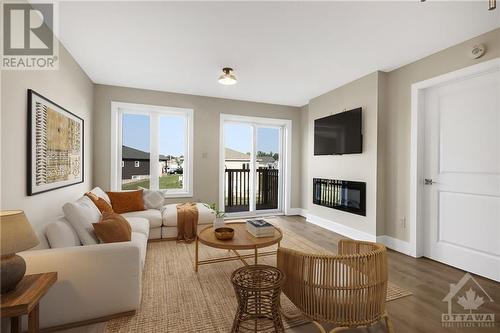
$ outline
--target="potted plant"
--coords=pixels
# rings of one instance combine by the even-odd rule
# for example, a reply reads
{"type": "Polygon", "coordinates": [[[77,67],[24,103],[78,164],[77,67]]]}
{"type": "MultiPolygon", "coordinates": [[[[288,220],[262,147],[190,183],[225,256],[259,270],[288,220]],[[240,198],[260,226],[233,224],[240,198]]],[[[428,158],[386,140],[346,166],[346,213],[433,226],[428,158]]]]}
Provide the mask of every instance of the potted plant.
{"type": "Polygon", "coordinates": [[[214,230],[216,229],[224,226],[224,221],[225,213],[224,211],[220,211],[217,209],[217,205],[214,203],[213,203],[209,205],[207,204],[205,204],[206,207],[211,209],[215,215],[215,219],[213,225],[214,230]]]}

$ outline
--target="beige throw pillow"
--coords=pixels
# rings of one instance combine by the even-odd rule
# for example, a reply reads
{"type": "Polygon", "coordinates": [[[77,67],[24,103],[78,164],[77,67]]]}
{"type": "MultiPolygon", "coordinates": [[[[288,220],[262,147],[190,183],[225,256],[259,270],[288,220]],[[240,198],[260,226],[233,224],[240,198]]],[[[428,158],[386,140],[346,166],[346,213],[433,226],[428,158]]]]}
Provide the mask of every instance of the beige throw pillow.
{"type": "Polygon", "coordinates": [[[145,208],[150,209],[160,209],[164,204],[164,197],[162,192],[154,190],[143,189],[143,196],[144,204],[145,208]]]}

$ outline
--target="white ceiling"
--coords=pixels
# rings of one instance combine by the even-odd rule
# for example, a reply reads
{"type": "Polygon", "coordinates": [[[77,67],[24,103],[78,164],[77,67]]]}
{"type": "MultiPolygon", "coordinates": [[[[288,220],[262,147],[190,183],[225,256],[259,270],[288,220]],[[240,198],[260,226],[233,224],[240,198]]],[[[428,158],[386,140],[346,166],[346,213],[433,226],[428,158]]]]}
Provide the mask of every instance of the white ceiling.
{"type": "Polygon", "coordinates": [[[416,0],[409,2],[167,2],[60,2],[60,39],[95,83],[299,106],[305,104],[312,98],[376,70],[388,71],[426,56],[500,26],[500,9],[487,11],[487,1],[473,2],[444,2],[428,1],[423,4],[416,0]],[[222,86],[216,82],[222,68],[226,66],[234,67],[239,83],[233,86],[222,86]]]}

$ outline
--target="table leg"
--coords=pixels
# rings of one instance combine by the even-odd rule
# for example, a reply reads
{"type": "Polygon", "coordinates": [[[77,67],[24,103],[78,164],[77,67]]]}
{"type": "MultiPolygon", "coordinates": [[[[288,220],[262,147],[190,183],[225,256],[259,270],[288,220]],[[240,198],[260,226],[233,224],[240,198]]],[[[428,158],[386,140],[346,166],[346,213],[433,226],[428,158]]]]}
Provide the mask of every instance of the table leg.
{"type": "Polygon", "coordinates": [[[195,244],[195,272],[198,272],[198,265],[199,249],[199,244],[198,237],[196,237],[195,244]]]}
{"type": "Polygon", "coordinates": [[[255,258],[254,264],[257,265],[258,261],[258,250],[256,246],[254,252],[255,258]]]}
{"type": "Polygon", "coordinates": [[[21,332],[20,321],[20,317],[16,317],[11,317],[10,321],[11,327],[11,333],[19,333],[21,332]]]}
{"type": "Polygon", "coordinates": [[[28,332],[31,333],[38,333],[39,331],[39,304],[37,304],[28,315],[28,332]]]}

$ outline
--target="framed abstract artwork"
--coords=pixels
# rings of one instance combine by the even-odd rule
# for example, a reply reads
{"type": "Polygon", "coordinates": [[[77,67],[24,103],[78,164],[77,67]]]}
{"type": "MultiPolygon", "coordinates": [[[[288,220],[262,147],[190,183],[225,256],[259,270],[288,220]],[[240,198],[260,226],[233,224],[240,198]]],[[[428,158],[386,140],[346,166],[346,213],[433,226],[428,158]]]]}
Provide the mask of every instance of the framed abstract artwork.
{"type": "Polygon", "coordinates": [[[29,88],[28,93],[28,145],[27,150],[28,159],[27,192],[29,196],[80,183],[84,181],[84,120],[29,88]]]}

